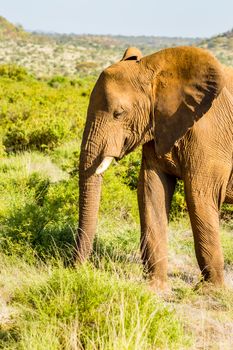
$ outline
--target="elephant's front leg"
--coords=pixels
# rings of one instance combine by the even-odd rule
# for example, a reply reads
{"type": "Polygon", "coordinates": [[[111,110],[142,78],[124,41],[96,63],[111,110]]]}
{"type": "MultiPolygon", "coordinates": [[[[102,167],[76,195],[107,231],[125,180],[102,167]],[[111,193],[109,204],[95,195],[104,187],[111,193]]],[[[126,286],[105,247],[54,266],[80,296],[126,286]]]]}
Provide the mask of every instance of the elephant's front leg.
{"type": "Polygon", "coordinates": [[[170,208],[171,199],[175,188],[176,179],[164,173],[156,168],[156,164],[153,143],[148,143],[143,146],[142,164],[140,174],[138,188],[138,199],[140,215],[141,229],[141,253],[145,271],[149,274],[150,280],[150,286],[154,289],[165,289],[167,285],[167,261],[168,257],[167,250],[167,233],[168,215],[170,208]]]}

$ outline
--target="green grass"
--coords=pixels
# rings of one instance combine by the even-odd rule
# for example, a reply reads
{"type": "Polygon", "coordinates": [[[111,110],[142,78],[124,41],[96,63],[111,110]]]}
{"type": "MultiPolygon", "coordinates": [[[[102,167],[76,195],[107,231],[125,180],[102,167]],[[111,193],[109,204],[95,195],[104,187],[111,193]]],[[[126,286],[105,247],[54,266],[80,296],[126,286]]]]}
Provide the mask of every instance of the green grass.
{"type": "MultiPolygon", "coordinates": [[[[57,252],[56,256],[40,260],[32,250],[19,257],[15,253],[8,256],[1,253],[0,266],[1,271],[0,280],[1,302],[6,312],[0,311],[0,347],[6,349],[118,349],[192,349],[197,343],[208,344],[216,332],[220,334],[222,341],[229,345],[229,334],[220,332],[221,327],[226,327],[233,318],[233,293],[231,288],[205,291],[194,289],[195,283],[187,278],[174,264],[184,255],[173,251],[177,245],[182,246],[182,232],[177,230],[171,241],[170,250],[175,254],[170,256],[169,278],[172,290],[167,296],[161,297],[149,291],[146,281],[142,279],[142,268],[139,256],[137,227],[120,229],[119,225],[115,227],[116,235],[112,227],[101,221],[94,254],[90,262],[75,268],[64,267],[64,257],[57,252]],[[31,259],[27,258],[29,254],[33,254],[31,259]]],[[[188,271],[194,275],[199,273],[192,261],[184,267],[188,271]]],[[[223,232],[224,239],[230,232],[223,232]]],[[[233,273],[229,266],[227,273],[233,273]]],[[[190,256],[191,252],[185,254],[190,256]]]]}
{"type": "Polygon", "coordinates": [[[5,349],[68,349],[144,349],[165,348],[174,349],[188,347],[190,343],[190,339],[187,333],[185,334],[183,325],[173,308],[166,304],[158,297],[147,289],[143,281],[129,280],[116,272],[110,272],[97,269],[89,264],[73,269],[64,268],[61,262],[48,261],[44,264],[40,263],[37,267],[27,264],[21,259],[7,258],[3,256],[1,260],[1,269],[5,272],[1,275],[0,282],[5,293],[5,297],[12,308],[11,320],[1,326],[0,339],[0,345],[5,349]]]}

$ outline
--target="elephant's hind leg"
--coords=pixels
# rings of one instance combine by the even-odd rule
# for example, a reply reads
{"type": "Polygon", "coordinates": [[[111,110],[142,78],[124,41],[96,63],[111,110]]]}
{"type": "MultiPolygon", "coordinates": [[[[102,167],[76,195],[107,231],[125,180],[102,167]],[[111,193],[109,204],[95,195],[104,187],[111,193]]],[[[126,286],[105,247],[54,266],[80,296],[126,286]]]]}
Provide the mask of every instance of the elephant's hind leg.
{"type": "Polygon", "coordinates": [[[142,165],[140,173],[138,189],[138,198],[141,226],[141,253],[145,271],[149,274],[151,289],[165,289],[167,281],[167,230],[168,216],[171,200],[175,187],[176,179],[164,173],[156,168],[156,165],[154,153],[154,142],[143,145],[143,150],[142,165]]]}
{"type": "Polygon", "coordinates": [[[216,180],[213,185],[211,178],[213,175],[209,174],[207,175],[203,173],[192,177],[188,175],[185,180],[185,185],[186,199],[194,237],[195,249],[196,255],[204,280],[209,281],[216,285],[222,285],[224,282],[224,260],[220,241],[219,226],[219,209],[225,197],[226,187],[226,181],[220,176],[222,175],[215,174],[216,180]]]}

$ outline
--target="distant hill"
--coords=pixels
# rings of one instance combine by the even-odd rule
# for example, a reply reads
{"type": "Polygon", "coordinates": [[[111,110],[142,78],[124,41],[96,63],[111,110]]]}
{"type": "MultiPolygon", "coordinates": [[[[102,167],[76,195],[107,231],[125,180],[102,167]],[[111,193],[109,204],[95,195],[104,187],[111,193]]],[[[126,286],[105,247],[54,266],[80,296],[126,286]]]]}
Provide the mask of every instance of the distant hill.
{"type": "Polygon", "coordinates": [[[231,30],[219,35],[219,36],[223,36],[228,38],[232,38],[233,36],[233,29],[231,29],[231,30]]]}
{"type": "Polygon", "coordinates": [[[0,16],[0,40],[9,39],[15,39],[13,40],[20,39],[25,39],[29,37],[29,33],[28,33],[20,26],[18,26],[14,25],[4,18],[5,17],[0,16]]]}
{"type": "Polygon", "coordinates": [[[85,35],[46,33],[36,32],[28,33],[20,26],[16,26],[12,24],[3,17],[0,17],[0,63],[14,63],[24,66],[32,73],[41,77],[56,75],[85,75],[89,74],[98,75],[103,69],[121,58],[125,49],[129,46],[135,46],[139,48],[145,56],[163,48],[184,45],[194,45],[204,47],[210,50],[224,63],[233,65],[233,35],[232,31],[225,33],[214,38],[204,40],[199,38],[191,38],[143,36],[122,36],[100,35],[85,35]]]}
{"type": "Polygon", "coordinates": [[[111,35],[90,35],[92,34],[84,35],[71,34],[41,33],[33,32],[34,38],[41,37],[47,38],[54,40],[58,44],[62,45],[67,44],[72,44],[76,46],[80,45],[86,47],[98,47],[100,46],[106,49],[114,49],[118,48],[120,50],[125,49],[129,46],[135,46],[142,50],[144,54],[147,54],[147,51],[153,52],[163,48],[168,47],[182,45],[193,45],[197,44],[202,40],[199,38],[190,38],[170,37],[148,36],[133,36],[111,35]]]}
{"type": "Polygon", "coordinates": [[[224,64],[233,66],[233,29],[201,42],[200,46],[209,50],[212,51],[215,56],[224,64]]]}

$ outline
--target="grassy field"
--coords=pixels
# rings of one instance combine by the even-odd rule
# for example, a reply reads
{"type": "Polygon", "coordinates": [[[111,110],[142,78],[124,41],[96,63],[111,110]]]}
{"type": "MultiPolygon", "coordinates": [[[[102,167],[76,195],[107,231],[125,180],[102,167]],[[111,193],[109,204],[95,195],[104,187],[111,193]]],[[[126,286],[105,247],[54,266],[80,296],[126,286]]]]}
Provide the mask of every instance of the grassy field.
{"type": "Polygon", "coordinates": [[[221,214],[225,218],[221,229],[225,260],[227,288],[218,290],[196,290],[195,286],[199,281],[200,273],[195,260],[192,235],[186,211],[182,183],[178,184],[172,205],[171,222],[169,230],[169,277],[171,290],[165,295],[156,295],[150,291],[143,277],[139,249],[139,222],[136,198],[137,176],[140,165],[140,150],[131,154],[120,162],[112,165],[105,175],[99,219],[98,231],[91,260],[81,267],[72,268],[70,264],[78,219],[78,161],[81,138],[89,95],[94,81],[92,77],[84,78],[57,76],[46,79],[36,79],[23,68],[4,64],[0,68],[0,193],[1,197],[0,208],[0,349],[34,349],[43,350],[68,349],[107,350],[198,349],[233,349],[233,232],[232,209],[226,206],[221,214]]]}
{"type": "Polygon", "coordinates": [[[138,226],[116,223],[108,224],[110,220],[101,220],[94,253],[90,262],[76,269],[69,268],[64,261],[64,251],[61,258],[59,250],[51,256],[43,259],[38,258],[37,252],[25,247],[25,256],[11,251],[11,254],[1,253],[0,298],[1,305],[0,320],[1,324],[0,335],[0,348],[5,349],[110,349],[232,349],[233,320],[232,249],[232,232],[223,229],[222,237],[226,258],[226,276],[228,288],[210,291],[194,290],[199,274],[194,257],[191,232],[184,223],[170,227],[170,238],[169,275],[172,291],[164,296],[156,295],[148,290],[146,283],[143,279],[138,248],[138,226]]]}

